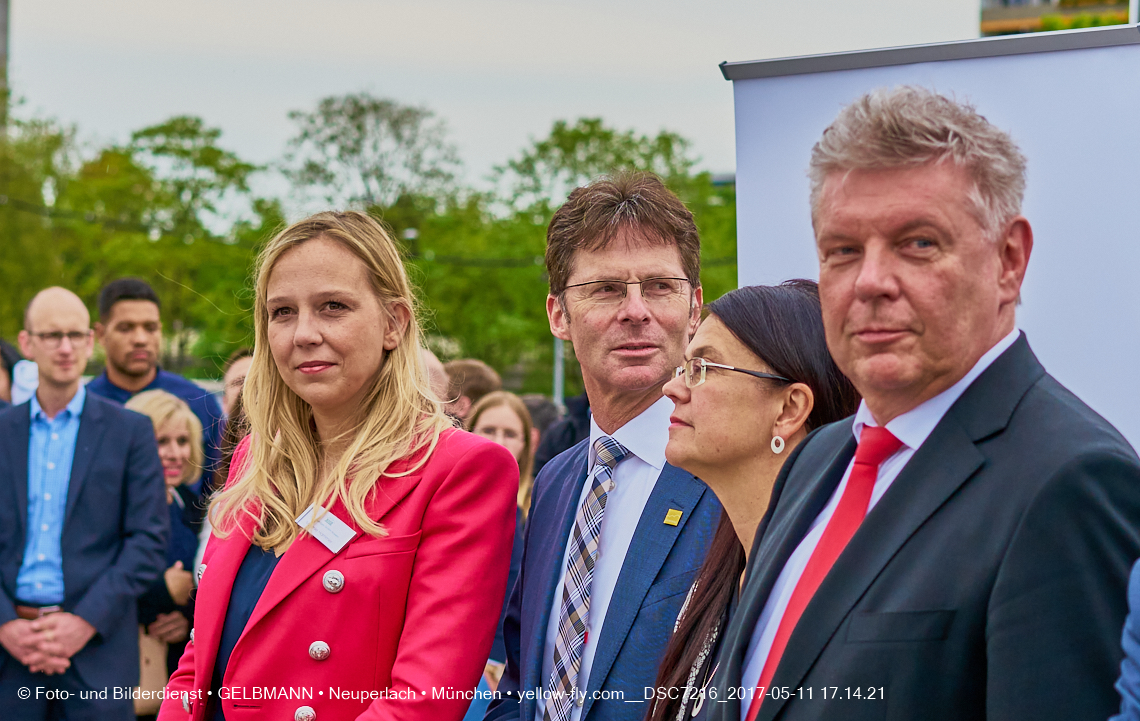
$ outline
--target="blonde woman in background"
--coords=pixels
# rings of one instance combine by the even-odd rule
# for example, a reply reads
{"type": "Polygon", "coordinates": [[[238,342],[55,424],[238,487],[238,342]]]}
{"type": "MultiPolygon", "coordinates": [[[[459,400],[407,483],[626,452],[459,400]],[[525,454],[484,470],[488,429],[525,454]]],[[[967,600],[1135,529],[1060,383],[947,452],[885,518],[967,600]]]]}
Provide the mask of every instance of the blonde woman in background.
{"type": "MultiPolygon", "coordinates": [[[[517,504],[514,542],[511,552],[507,591],[513,586],[521,566],[524,524],[530,507],[533,484],[532,472],[534,455],[539,433],[533,426],[529,411],[517,395],[505,391],[494,391],[484,396],[472,406],[467,419],[467,428],[474,433],[489,439],[509,450],[519,464],[520,478],[516,500],[517,504]]],[[[495,691],[505,668],[506,654],[501,622],[505,607],[505,600],[480,689],[495,691]]],[[[466,718],[471,721],[481,719],[490,698],[474,700],[466,718]]]]}
{"type": "Polygon", "coordinates": [[[516,460],[498,445],[453,427],[427,382],[412,291],[395,243],[377,222],[362,213],[320,213],[288,227],[265,245],[257,265],[254,306],[255,347],[242,398],[251,433],[235,451],[225,488],[210,503],[213,528],[199,579],[194,636],[170,681],[159,719],[207,720],[257,718],[458,721],[470,703],[463,695],[431,693],[434,688],[473,689],[485,664],[507,579],[518,473],[516,460]],[[310,697],[243,698],[229,689],[310,688],[310,697]],[[329,689],[352,690],[335,698],[329,689]]]}
{"type": "Polygon", "coordinates": [[[185,402],[163,390],[150,390],[138,394],[125,403],[126,407],[149,417],[154,427],[166,487],[171,529],[166,554],[167,571],[139,598],[139,621],[146,629],[147,634],[168,644],[167,669],[173,669],[182,655],[193,619],[193,606],[190,599],[193,583],[191,570],[198,545],[198,532],[203,516],[198,495],[187,486],[200,476],[203,459],[201,422],[185,402]]]}
{"type": "Polygon", "coordinates": [[[539,431],[534,429],[529,411],[519,397],[507,391],[495,391],[484,396],[472,407],[467,423],[468,430],[491,440],[509,450],[519,464],[520,478],[517,503],[524,521],[529,510],[533,483],[532,473],[535,449],[538,443],[539,431]]]}

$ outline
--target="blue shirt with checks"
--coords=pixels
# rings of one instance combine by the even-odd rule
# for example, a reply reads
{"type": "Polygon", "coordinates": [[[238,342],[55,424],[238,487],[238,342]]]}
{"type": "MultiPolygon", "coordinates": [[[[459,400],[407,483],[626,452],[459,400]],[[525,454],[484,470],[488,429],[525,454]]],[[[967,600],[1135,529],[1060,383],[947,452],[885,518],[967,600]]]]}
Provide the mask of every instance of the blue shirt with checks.
{"type": "Polygon", "coordinates": [[[75,396],[54,419],[48,419],[34,394],[30,400],[31,420],[28,459],[28,533],[23,559],[17,578],[16,596],[21,601],[37,605],[52,605],[62,603],[64,595],[61,542],[67,495],[81,418],[86,396],[85,388],[81,385],[75,396]]]}

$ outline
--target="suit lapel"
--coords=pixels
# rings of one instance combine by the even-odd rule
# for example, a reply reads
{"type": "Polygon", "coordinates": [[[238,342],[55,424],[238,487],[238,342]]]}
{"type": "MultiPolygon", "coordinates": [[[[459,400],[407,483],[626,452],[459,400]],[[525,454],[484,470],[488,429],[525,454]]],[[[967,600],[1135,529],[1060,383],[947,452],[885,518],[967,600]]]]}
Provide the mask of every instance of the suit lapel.
{"type": "MultiPolygon", "coordinates": [[[[280,560],[257,603],[238,643],[274,608],[334,557],[351,546],[351,542],[334,553],[309,533],[301,533],[280,560]]],[[[376,494],[369,506],[369,516],[378,521],[419,483],[420,476],[418,472],[413,475],[395,478],[384,478],[379,481],[376,494]]],[[[343,503],[338,500],[329,511],[359,534],[361,529],[352,519],[343,503]]]]}
{"type": "MultiPolygon", "coordinates": [[[[1018,402],[1044,372],[1023,335],[970,385],[944,416],[866,518],[815,593],[794,630],[772,681],[772,686],[798,686],[862,596],[902,546],[986,461],[975,443],[1005,429],[1018,402]]],[[[768,721],[777,715],[787,701],[770,699],[762,705],[756,721],[768,721]]]]}
{"type": "MultiPolygon", "coordinates": [[[[563,565],[568,541],[578,508],[578,503],[588,470],[588,443],[582,443],[579,457],[567,462],[570,481],[561,484],[553,518],[560,522],[555,529],[550,545],[534,551],[543,555],[550,565],[542,570],[544,575],[538,579],[544,591],[538,611],[536,624],[527,642],[529,646],[525,655],[529,660],[523,678],[522,689],[545,688],[547,680],[541,676],[547,633],[551,612],[563,584],[563,565]]],[[[537,710],[537,700],[524,696],[523,718],[533,718],[537,710]]]]}
{"type": "MultiPolygon", "coordinates": [[[[766,600],[788,560],[810,529],[813,522],[823,510],[840,482],[853,455],[857,444],[849,429],[849,423],[844,422],[848,426],[844,442],[835,448],[825,466],[825,470],[809,490],[801,495],[789,494],[787,507],[774,515],[757,548],[757,567],[763,569],[759,584],[759,598],[766,600]]],[[[757,617],[762,609],[763,603],[755,610],[757,617]]]]}
{"type": "MultiPolygon", "coordinates": [[[[258,514],[253,510],[253,517],[243,514],[239,527],[224,540],[211,539],[220,546],[212,554],[203,578],[210,577],[209,593],[197,595],[196,617],[202,621],[200,634],[196,631],[195,673],[197,678],[211,678],[234,582],[250,546],[256,523],[254,519],[258,514]]],[[[280,559],[258,601],[235,647],[239,646],[254,627],[293,591],[336,555],[308,533],[302,533],[280,559]]],[[[421,476],[414,474],[406,477],[381,479],[376,495],[369,507],[369,516],[378,521],[418,484],[421,476]]],[[[342,502],[338,501],[330,511],[359,533],[359,526],[353,522],[342,502]]],[[[341,549],[341,554],[351,546],[351,542],[341,549]]]]}
{"type": "Polygon", "coordinates": [[[28,506],[28,457],[30,433],[30,403],[25,403],[17,409],[7,414],[2,434],[10,481],[14,495],[14,516],[16,520],[22,547],[25,540],[28,506]]]}
{"type": "MultiPolygon", "coordinates": [[[[890,560],[927,519],[982,465],[984,458],[954,418],[946,417],[912,458],[862,524],[820,585],[797,623],[772,681],[772,686],[795,686],[801,681],[863,595],[890,560]]],[[[769,698],[762,706],[756,721],[773,719],[786,701],[769,698]]]]}
{"type": "Polygon", "coordinates": [[[609,605],[590,671],[581,718],[586,718],[593,703],[593,692],[602,686],[630,630],[648,591],[706,489],[705,485],[689,474],[666,463],[662,470],[638,522],[609,605]],[[680,510],[682,514],[676,526],[667,524],[663,521],[669,510],[680,510]]]}
{"type": "MultiPolygon", "coordinates": [[[[811,524],[823,509],[840,481],[853,454],[856,444],[850,430],[850,418],[812,434],[794,450],[777,479],[770,503],[770,517],[765,526],[758,529],[746,572],[746,581],[736,613],[732,616],[718,662],[724,669],[724,679],[741,679],[741,683],[753,683],[754,679],[743,679],[745,657],[755,627],[771,592],[788,559],[810,528],[811,524]],[[830,446],[830,450],[824,449],[819,464],[824,470],[815,478],[794,477],[788,489],[789,478],[796,469],[797,458],[807,449],[814,453],[817,449],[809,447],[813,444],[830,446]]],[[[725,702],[714,707],[711,718],[735,720],[740,717],[739,700],[728,697],[725,702]]]]}
{"type": "MultiPolygon", "coordinates": [[[[216,659],[233,586],[239,569],[250,547],[250,542],[256,525],[254,517],[242,513],[238,527],[224,539],[211,536],[208,542],[209,546],[218,545],[212,553],[207,553],[208,564],[202,572],[199,588],[195,595],[195,677],[199,679],[211,679],[216,659]]],[[[255,517],[257,512],[251,510],[255,517]]]]}
{"type": "Polygon", "coordinates": [[[98,449],[106,429],[106,424],[102,422],[104,413],[100,401],[94,398],[92,394],[87,394],[80,422],[69,481],[64,524],[64,529],[73,513],[90,465],[98,449]]]}

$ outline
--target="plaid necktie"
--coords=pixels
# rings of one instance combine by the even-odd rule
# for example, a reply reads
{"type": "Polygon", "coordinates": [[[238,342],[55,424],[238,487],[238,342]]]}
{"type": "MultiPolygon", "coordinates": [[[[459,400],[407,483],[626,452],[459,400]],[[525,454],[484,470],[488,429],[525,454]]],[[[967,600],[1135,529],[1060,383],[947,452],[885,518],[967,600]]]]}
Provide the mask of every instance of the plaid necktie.
{"type": "Polygon", "coordinates": [[[590,491],[578,511],[570,541],[571,549],[564,580],[558,623],[558,635],[554,644],[553,667],[546,689],[548,693],[543,716],[544,721],[566,721],[570,718],[577,691],[577,680],[586,639],[586,623],[588,618],[593,571],[598,553],[600,527],[604,513],[614,468],[628,454],[628,450],[612,438],[604,436],[596,440],[593,446],[596,458],[593,471],[590,491]]]}

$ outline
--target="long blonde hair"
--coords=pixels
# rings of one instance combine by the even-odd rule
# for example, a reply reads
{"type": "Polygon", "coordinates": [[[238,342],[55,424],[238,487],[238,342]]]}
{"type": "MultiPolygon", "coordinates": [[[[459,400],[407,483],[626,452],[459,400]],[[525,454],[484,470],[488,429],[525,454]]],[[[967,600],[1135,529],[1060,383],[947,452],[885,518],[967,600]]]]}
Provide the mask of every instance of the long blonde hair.
{"type": "Polygon", "coordinates": [[[486,394],[471,408],[466,424],[466,430],[474,432],[480,417],[485,411],[504,405],[516,414],[523,427],[524,447],[522,457],[518,460],[520,471],[520,484],[517,496],[517,504],[525,519],[528,516],[533,486],[532,474],[533,470],[534,454],[532,439],[533,422],[528,409],[521,399],[513,393],[505,391],[496,391],[486,394]]]}
{"type": "Polygon", "coordinates": [[[168,392],[156,389],[140,392],[127,401],[125,408],[144,414],[149,417],[157,434],[161,427],[169,422],[181,420],[186,423],[190,439],[190,461],[183,467],[183,475],[177,485],[184,485],[196,479],[201,472],[203,461],[203,431],[201,422],[184,401],[168,392]]]}
{"type": "Polygon", "coordinates": [[[294,520],[314,502],[327,509],[340,499],[355,523],[368,534],[382,537],[387,531],[367,515],[366,504],[382,478],[408,474],[428,459],[443,431],[452,425],[432,391],[420,352],[421,332],[416,316],[416,300],[394,241],[377,222],[365,214],[351,211],[319,213],[287,227],[262,248],[257,264],[254,307],[255,343],[252,363],[243,390],[243,402],[253,440],[239,479],[214,497],[209,514],[217,535],[224,537],[236,527],[242,514],[253,516],[258,522],[252,541],[264,549],[288,546],[301,530],[294,520]],[[363,262],[384,312],[396,304],[407,308],[411,320],[398,346],[387,353],[374,379],[364,387],[356,421],[337,439],[318,439],[311,407],[284,383],[271,354],[268,336],[267,288],[274,265],[287,251],[319,236],[340,243],[363,262]],[[320,479],[322,443],[346,442],[348,446],[333,469],[320,479]],[[386,473],[391,462],[424,451],[417,465],[398,474],[386,473]]]}

